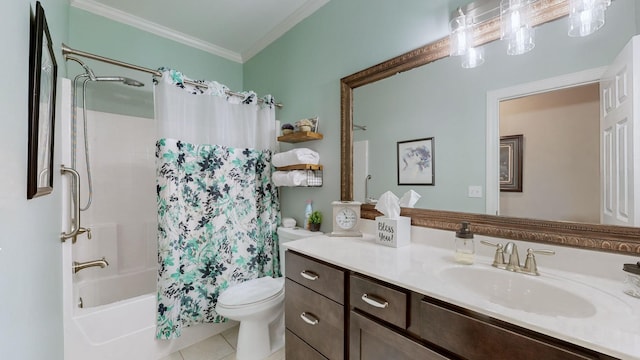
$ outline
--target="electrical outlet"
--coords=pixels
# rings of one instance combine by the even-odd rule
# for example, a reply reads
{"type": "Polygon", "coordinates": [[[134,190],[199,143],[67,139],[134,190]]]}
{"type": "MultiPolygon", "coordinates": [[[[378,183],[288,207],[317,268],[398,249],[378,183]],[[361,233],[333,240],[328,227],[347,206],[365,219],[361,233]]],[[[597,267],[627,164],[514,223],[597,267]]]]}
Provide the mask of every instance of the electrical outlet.
{"type": "Polygon", "coordinates": [[[468,197],[473,198],[481,198],[482,196],[482,186],[469,186],[468,189],[468,197]]]}

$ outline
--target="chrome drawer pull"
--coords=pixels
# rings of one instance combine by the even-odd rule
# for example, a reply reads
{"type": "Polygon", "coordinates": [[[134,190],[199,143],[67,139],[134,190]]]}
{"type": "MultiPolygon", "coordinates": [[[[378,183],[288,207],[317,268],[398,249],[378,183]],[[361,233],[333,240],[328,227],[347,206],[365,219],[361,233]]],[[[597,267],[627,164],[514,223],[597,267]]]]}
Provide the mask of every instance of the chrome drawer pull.
{"type": "Polygon", "coordinates": [[[386,300],[374,297],[365,293],[365,294],[362,295],[361,299],[368,304],[378,308],[387,308],[389,304],[386,300]]]}
{"type": "Polygon", "coordinates": [[[313,314],[304,312],[300,314],[301,319],[310,325],[316,325],[320,322],[319,321],[313,314]]]}
{"type": "Polygon", "coordinates": [[[299,274],[306,279],[313,281],[318,279],[319,277],[319,275],[311,271],[305,270],[304,270],[299,274]]]}

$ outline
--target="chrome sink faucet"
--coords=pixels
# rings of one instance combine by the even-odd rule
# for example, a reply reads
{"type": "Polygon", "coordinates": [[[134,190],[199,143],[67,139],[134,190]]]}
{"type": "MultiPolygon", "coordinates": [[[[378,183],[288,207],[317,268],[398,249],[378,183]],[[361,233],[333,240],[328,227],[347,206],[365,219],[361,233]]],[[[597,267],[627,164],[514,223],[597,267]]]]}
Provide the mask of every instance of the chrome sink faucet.
{"type": "Polygon", "coordinates": [[[527,254],[524,265],[520,265],[519,255],[516,244],[512,242],[508,242],[506,247],[499,243],[495,244],[481,239],[482,244],[495,247],[497,248],[492,265],[497,268],[520,273],[537,276],[540,274],[537,269],[537,265],[534,254],[553,255],[556,253],[552,250],[542,249],[538,250],[530,249],[532,248],[527,249],[527,254]],[[505,253],[509,255],[509,260],[505,263],[505,253]]]}
{"type": "Polygon", "coordinates": [[[512,242],[508,242],[504,249],[504,253],[509,254],[509,260],[505,270],[517,272],[521,269],[518,250],[516,245],[512,242]]]}

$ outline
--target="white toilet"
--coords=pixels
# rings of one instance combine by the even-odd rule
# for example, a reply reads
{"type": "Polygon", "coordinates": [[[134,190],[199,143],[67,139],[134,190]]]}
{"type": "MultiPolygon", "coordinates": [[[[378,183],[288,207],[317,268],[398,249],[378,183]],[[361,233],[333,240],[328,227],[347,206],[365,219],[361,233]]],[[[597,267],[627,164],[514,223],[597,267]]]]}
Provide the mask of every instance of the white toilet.
{"type": "MultiPolygon", "coordinates": [[[[284,256],[285,249],[280,245],[280,268],[283,278],[264,277],[247,281],[230,287],[220,295],[215,309],[218,314],[232,320],[240,321],[236,356],[236,360],[262,360],[281,348],[284,344],[284,275],[285,271],[284,256]]],[[[297,228],[285,228],[281,227],[277,230],[280,244],[290,241],[312,236],[320,235],[319,233],[297,228]]]]}

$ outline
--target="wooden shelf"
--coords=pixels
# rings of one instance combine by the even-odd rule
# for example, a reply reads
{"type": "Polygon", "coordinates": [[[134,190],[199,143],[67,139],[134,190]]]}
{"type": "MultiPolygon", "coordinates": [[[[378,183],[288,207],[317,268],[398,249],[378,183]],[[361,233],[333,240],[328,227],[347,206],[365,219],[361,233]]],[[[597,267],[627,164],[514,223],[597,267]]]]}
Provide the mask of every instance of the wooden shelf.
{"type": "Polygon", "coordinates": [[[315,140],[319,140],[323,139],[323,135],[321,133],[313,132],[304,132],[298,131],[289,134],[283,135],[278,137],[277,140],[281,142],[295,143],[315,140]]]}
{"type": "Polygon", "coordinates": [[[279,171],[303,170],[323,170],[323,165],[307,164],[300,164],[296,165],[292,165],[283,167],[277,167],[276,169],[279,171]]]}

